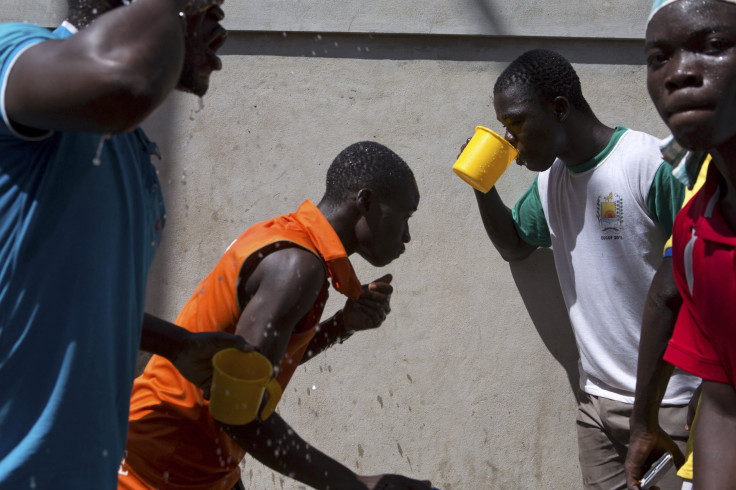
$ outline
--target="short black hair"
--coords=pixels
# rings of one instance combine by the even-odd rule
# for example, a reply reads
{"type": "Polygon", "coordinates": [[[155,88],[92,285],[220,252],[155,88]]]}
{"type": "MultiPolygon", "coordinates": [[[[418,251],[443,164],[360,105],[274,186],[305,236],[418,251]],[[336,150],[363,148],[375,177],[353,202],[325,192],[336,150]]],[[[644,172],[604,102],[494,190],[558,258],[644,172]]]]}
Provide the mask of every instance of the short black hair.
{"type": "Polygon", "coordinates": [[[340,204],[352,194],[363,188],[368,188],[382,196],[389,196],[394,192],[403,192],[416,186],[414,175],[406,162],[394,152],[385,146],[374,141],[361,141],[353,144],[341,151],[333,161],[327,172],[325,193],[322,199],[325,203],[340,204]]]}
{"type": "Polygon", "coordinates": [[[592,115],[592,110],[583,95],[579,78],[569,61],[557,52],[544,49],[536,49],[527,52],[518,57],[504,70],[495,83],[493,91],[495,95],[511,87],[520,87],[528,90],[551,104],[557,96],[563,96],[568,99],[571,105],[582,112],[592,115]]]}

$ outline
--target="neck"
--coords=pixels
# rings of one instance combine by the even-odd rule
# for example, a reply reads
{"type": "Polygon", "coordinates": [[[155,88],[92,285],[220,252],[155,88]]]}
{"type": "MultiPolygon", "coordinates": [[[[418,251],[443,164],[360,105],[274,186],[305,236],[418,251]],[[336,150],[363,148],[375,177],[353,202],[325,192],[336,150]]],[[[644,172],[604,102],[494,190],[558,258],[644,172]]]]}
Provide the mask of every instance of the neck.
{"type": "Polygon", "coordinates": [[[348,256],[352,255],[355,251],[357,245],[357,241],[355,235],[355,225],[358,217],[350,210],[353,208],[346,206],[339,206],[327,203],[323,199],[317,206],[320,211],[325,217],[332,227],[338,236],[348,256]]]}
{"type": "Polygon", "coordinates": [[[564,151],[559,156],[560,160],[567,166],[571,167],[579,165],[591,160],[601,152],[606,147],[614,133],[614,129],[603,124],[594,115],[586,116],[582,115],[572,116],[567,124],[567,140],[564,151]]]}

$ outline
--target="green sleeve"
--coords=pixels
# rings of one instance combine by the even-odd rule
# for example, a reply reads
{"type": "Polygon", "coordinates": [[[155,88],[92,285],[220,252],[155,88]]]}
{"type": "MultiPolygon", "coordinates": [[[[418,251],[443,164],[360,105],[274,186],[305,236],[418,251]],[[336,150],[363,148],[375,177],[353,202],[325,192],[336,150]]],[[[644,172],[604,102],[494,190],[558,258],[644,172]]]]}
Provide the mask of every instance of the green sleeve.
{"type": "Polygon", "coordinates": [[[545,217],[537,185],[537,176],[532,184],[516,203],[512,211],[512,215],[518,234],[525,242],[538,247],[551,247],[551,241],[549,229],[545,217]]]}
{"type": "Polygon", "coordinates": [[[652,182],[647,200],[647,205],[649,213],[660,225],[665,233],[669,237],[672,233],[672,229],[677,212],[681,209],[683,202],[686,189],[684,185],[675,178],[672,174],[672,167],[668,164],[663,162],[658,169],[652,182]]]}

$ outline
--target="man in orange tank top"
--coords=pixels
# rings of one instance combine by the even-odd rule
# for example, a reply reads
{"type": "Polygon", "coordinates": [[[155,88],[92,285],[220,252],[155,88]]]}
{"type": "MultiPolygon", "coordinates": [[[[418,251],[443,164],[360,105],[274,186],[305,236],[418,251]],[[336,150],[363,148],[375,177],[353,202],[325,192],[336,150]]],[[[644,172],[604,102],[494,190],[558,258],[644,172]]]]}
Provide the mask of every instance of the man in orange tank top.
{"type": "MultiPolygon", "coordinates": [[[[419,193],[412,171],[401,158],[385,146],[372,142],[359,142],[341,151],[328,170],[326,192],[317,206],[306,200],[296,212],[251,226],[232,243],[210,274],[202,281],[175,321],[192,332],[221,331],[240,335],[273,363],[276,379],[284,390],[297,366],[357,331],[379,327],[390,310],[391,274],[362,287],[347,257],[356,252],[374,266],[385,266],[401,255],[410,239],[408,221],[419,203],[419,193]],[[348,297],[344,308],[331,318],[319,323],[329,290],[329,279],[337,290],[348,297]]],[[[119,489],[221,489],[242,488],[239,464],[246,452],[272,469],[315,488],[350,489],[430,489],[429,483],[397,475],[361,476],[305,442],[276,412],[266,419],[239,426],[226,425],[212,419],[203,391],[182,377],[167,359],[155,355],[133,386],[127,450],[119,471],[119,489]]]]}

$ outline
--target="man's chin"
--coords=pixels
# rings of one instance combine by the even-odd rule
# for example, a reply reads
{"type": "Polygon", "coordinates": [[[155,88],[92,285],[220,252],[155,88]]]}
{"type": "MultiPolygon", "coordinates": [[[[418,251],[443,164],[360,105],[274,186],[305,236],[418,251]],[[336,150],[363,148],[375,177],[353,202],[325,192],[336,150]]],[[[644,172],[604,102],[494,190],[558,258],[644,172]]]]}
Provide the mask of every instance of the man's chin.
{"type": "Polygon", "coordinates": [[[195,95],[201,97],[205,95],[209,88],[209,83],[200,81],[198,82],[188,79],[181,79],[176,87],[176,90],[195,95]]]}
{"type": "Polygon", "coordinates": [[[703,128],[694,128],[689,130],[673,130],[673,136],[680,146],[689,151],[710,151],[715,145],[713,139],[713,133],[711,130],[703,128]]]}

